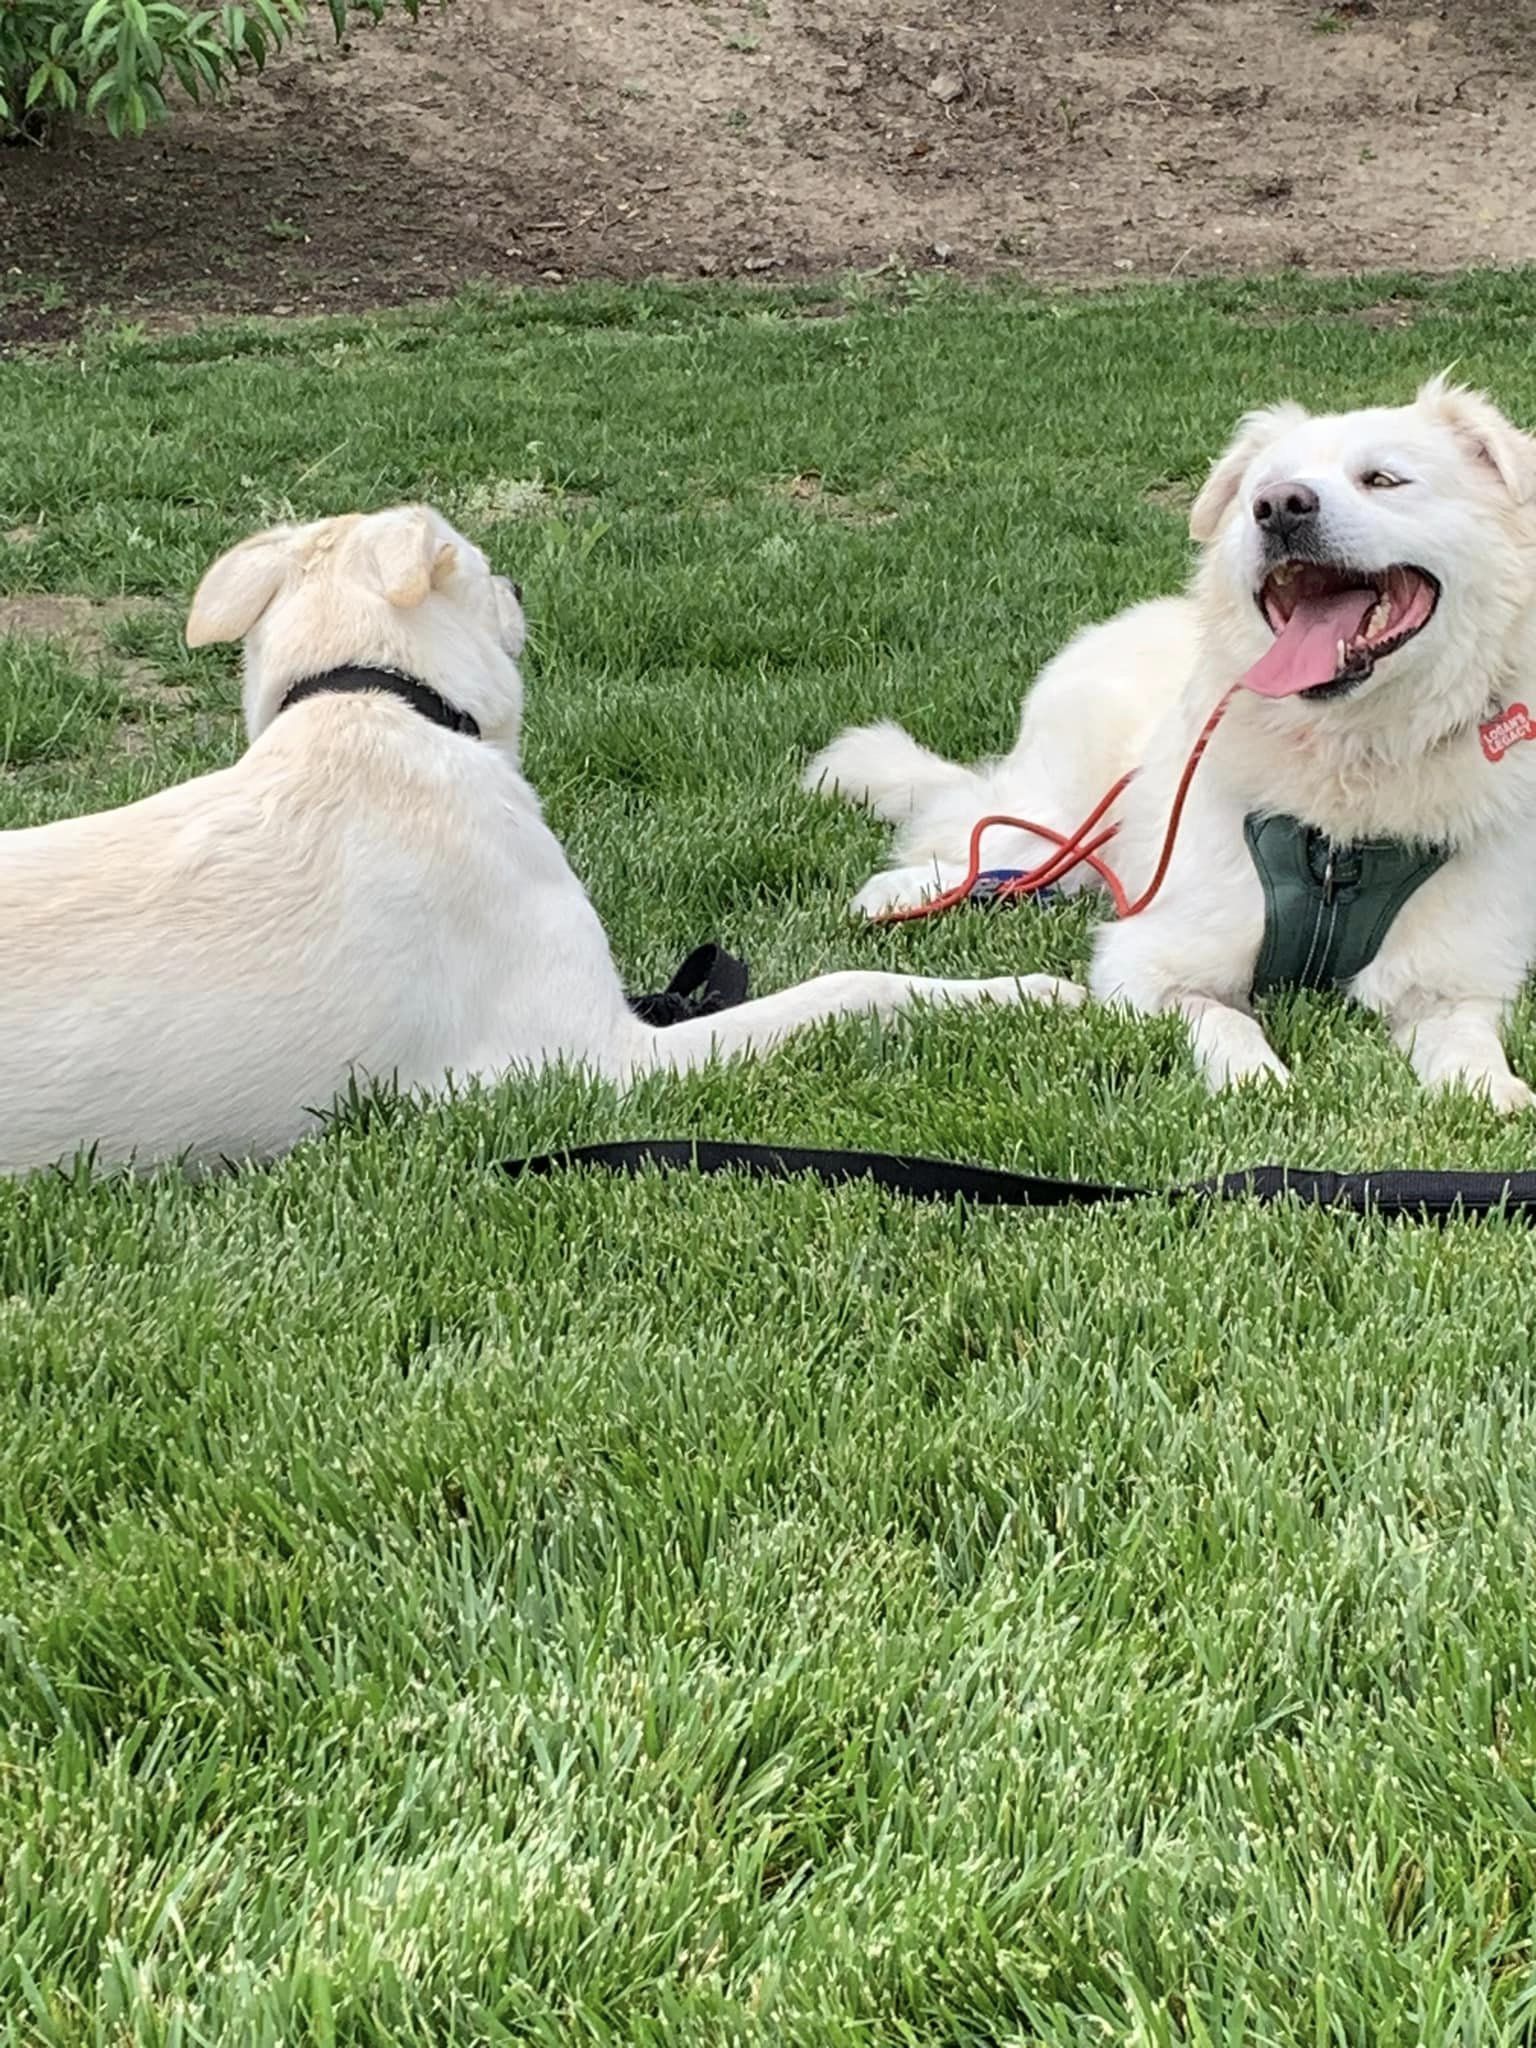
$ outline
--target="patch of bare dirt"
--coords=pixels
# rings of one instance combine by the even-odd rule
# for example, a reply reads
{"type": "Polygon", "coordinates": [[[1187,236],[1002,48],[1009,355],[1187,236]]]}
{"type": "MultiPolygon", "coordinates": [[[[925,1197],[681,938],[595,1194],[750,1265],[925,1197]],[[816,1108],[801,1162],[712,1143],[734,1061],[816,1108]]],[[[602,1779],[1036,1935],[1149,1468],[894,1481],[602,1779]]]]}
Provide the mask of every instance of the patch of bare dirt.
{"type": "Polygon", "coordinates": [[[803,472],[774,488],[773,495],[807,513],[855,526],[871,526],[892,523],[899,515],[889,505],[849,496],[828,488],[819,472],[803,472]]]}
{"type": "Polygon", "coordinates": [[[140,598],[94,599],[76,595],[32,594],[0,598],[0,636],[21,635],[57,641],[75,660],[98,660],[105,654],[111,629],[126,618],[138,616],[154,608],[150,600],[140,598]]]}
{"type": "Polygon", "coordinates": [[[191,110],[143,143],[0,152],[0,333],[21,341],[68,333],[86,308],[287,312],[433,296],[475,279],[525,283],[654,275],[801,276],[890,260],[1061,281],[1273,268],[1434,270],[1528,259],[1536,166],[1536,7],[1509,0],[970,0],[505,0],[456,0],[445,14],[358,31],[339,54],[316,43],[242,86],[234,116],[191,110]]]}
{"type": "Polygon", "coordinates": [[[1173,514],[1182,520],[1187,517],[1195,496],[1195,486],[1184,479],[1161,479],[1148,486],[1142,494],[1145,502],[1173,514]]]}
{"type": "Polygon", "coordinates": [[[142,616],[156,608],[150,599],[126,596],[113,599],[95,599],[76,595],[39,593],[0,598],[0,637],[19,636],[53,641],[78,665],[107,667],[113,679],[134,696],[179,703],[183,693],[162,683],[155,665],[124,654],[111,646],[111,630],[125,619],[142,616]]]}

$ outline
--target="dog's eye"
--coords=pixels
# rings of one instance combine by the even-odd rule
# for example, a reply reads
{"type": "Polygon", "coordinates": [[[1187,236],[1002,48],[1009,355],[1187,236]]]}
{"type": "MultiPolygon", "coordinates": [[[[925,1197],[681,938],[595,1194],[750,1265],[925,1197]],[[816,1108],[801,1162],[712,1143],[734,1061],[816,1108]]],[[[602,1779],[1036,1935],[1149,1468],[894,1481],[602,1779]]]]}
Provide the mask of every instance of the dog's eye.
{"type": "Polygon", "coordinates": [[[1363,487],[1369,489],[1389,489],[1399,487],[1408,480],[1380,469],[1366,472],[1360,480],[1363,487]]]}

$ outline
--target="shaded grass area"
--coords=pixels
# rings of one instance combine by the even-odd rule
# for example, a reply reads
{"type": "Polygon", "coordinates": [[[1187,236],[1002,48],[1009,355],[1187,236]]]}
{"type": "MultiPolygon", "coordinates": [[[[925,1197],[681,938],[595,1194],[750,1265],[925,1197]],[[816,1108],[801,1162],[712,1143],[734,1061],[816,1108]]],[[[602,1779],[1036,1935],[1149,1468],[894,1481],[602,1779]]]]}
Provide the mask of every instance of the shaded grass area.
{"type": "MultiPolygon", "coordinates": [[[[920,1017],[909,1029],[837,1026],[758,1069],[651,1084],[626,1102],[565,1076],[417,1111],[376,1103],[274,1169],[204,1186],[44,1180],[0,1192],[0,2028],[22,2042],[1249,2043],[1522,2041],[1532,2032],[1533,1454],[1527,1231],[1497,1223],[1419,1230],[1241,1207],[1023,1216],[903,1208],[870,1192],[677,1181],[506,1183],[499,1156],[647,1130],[886,1146],[1155,1184],[1273,1157],[1315,1164],[1527,1164],[1531,1140],[1465,1100],[1426,1104],[1371,1022],[1317,998],[1268,1013],[1293,1090],[1209,1102],[1175,1028],[1086,1013],[920,1017]]],[[[796,793],[798,763],[845,718],[891,714],[962,754],[1006,745],[1029,674],[1080,623],[1182,577],[1180,503],[1244,406],[1291,393],[1321,407],[1395,398],[1448,361],[1533,419],[1535,281],[1521,277],[1126,292],[1105,300],[929,293],[571,292],[375,322],[96,337],[83,355],[3,363],[0,588],[164,600],[112,629],[98,664],[15,640],[0,649],[0,807],[12,827],[119,800],[230,758],[239,746],[229,651],[180,648],[177,613],[212,554],[259,523],[423,496],[458,514],[524,590],[531,617],[529,764],[638,988],[710,934],[750,957],[760,987],[860,962],[966,973],[1082,968],[1086,914],[1056,907],[859,932],[841,908],[881,852],[877,827],[796,793]],[[146,698],[113,678],[130,659],[173,688],[146,698]],[[1360,318],[1389,295],[1410,325],[1360,318]]],[[[1536,1071],[1536,1032],[1520,1015],[1515,1062],[1536,1071]]]]}

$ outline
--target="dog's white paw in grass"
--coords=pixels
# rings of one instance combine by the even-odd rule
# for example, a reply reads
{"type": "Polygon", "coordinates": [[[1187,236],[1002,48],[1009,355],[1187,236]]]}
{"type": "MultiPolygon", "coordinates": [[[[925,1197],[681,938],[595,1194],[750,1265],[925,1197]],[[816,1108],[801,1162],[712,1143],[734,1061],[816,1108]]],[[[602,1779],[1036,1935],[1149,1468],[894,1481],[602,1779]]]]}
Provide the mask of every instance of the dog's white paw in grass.
{"type": "Polygon", "coordinates": [[[958,883],[964,878],[965,868],[934,861],[927,863],[877,873],[864,884],[851,901],[850,911],[873,922],[895,910],[919,907],[958,883]]]}

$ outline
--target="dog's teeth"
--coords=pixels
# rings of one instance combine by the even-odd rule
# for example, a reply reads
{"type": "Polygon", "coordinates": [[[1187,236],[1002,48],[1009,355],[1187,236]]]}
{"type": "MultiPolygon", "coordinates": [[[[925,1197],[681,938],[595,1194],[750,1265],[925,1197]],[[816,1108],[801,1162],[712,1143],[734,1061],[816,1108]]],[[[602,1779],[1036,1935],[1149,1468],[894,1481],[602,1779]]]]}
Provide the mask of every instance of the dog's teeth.
{"type": "Polygon", "coordinates": [[[1289,562],[1279,566],[1273,573],[1273,581],[1283,586],[1288,585],[1294,580],[1296,572],[1295,566],[1289,562]]]}
{"type": "Polygon", "coordinates": [[[1384,632],[1390,622],[1391,612],[1391,604],[1389,598],[1383,594],[1365,622],[1365,631],[1367,636],[1373,638],[1384,632]]]}
{"type": "Polygon", "coordinates": [[[1348,643],[1341,637],[1337,642],[1336,649],[1336,657],[1337,663],[1340,668],[1344,667],[1348,658],[1348,643]]]}

